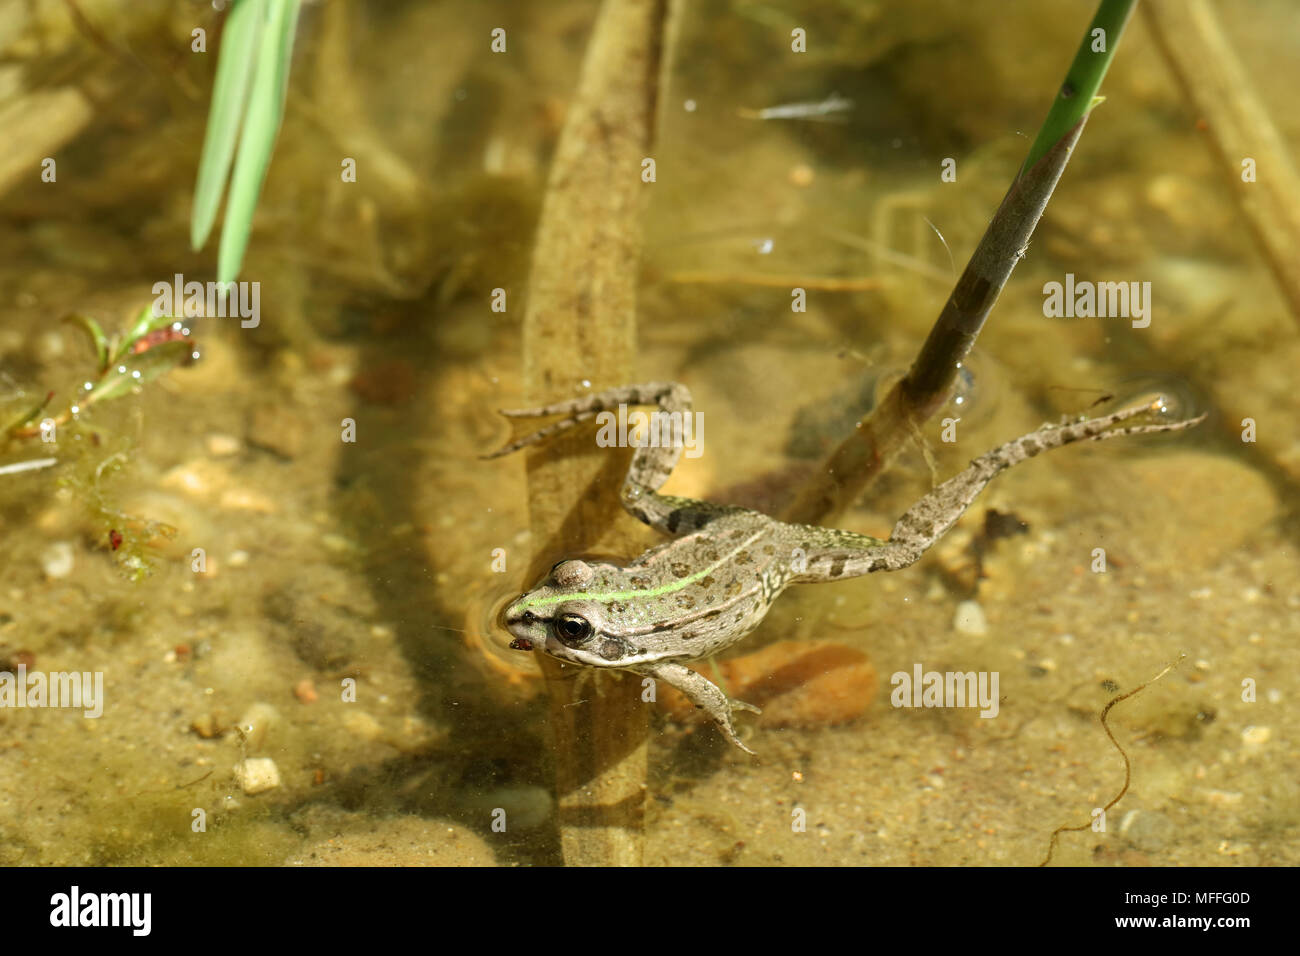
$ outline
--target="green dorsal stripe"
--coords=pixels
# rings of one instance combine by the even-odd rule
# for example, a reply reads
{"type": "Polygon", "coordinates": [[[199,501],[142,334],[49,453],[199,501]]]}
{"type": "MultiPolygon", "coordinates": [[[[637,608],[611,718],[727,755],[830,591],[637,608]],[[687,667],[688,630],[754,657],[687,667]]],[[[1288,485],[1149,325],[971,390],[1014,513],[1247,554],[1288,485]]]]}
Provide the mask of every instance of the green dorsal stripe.
{"type": "Polygon", "coordinates": [[[647,589],[598,593],[588,592],[569,594],[558,594],[541,597],[515,605],[512,611],[532,610],[540,607],[573,601],[588,600],[603,602],[654,597],[672,593],[688,586],[715,572],[742,550],[751,545],[765,534],[766,530],[760,530],[742,542],[707,568],[655,588],[647,589]]]}

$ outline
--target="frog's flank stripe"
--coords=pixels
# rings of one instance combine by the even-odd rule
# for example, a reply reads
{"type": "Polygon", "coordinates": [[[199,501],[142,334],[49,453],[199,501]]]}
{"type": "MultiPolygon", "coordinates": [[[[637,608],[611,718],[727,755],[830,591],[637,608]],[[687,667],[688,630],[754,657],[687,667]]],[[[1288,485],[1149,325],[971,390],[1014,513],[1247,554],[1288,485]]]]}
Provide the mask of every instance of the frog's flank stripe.
{"type": "Polygon", "coordinates": [[[588,592],[572,594],[560,594],[541,597],[514,607],[520,610],[529,610],[548,605],[583,600],[602,602],[662,596],[682,589],[715,572],[734,557],[738,553],[753,544],[767,533],[765,529],[757,532],[742,542],[735,548],[704,569],[672,582],[650,589],[597,593],[588,592]]]}

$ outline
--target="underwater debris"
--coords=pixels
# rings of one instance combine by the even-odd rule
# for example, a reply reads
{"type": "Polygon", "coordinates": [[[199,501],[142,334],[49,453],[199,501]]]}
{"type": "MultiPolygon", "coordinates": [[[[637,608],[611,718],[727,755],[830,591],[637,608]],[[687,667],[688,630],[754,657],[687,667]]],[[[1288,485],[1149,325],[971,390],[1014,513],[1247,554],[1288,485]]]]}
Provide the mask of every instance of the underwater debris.
{"type": "MultiPolygon", "coordinates": [[[[1107,721],[1108,714],[1115,705],[1138,694],[1165,676],[1185,659],[1186,654],[1180,654],[1177,660],[1170,662],[1154,677],[1140,684],[1132,690],[1111,699],[1102,710],[1099,718],[1102,728],[1123,759],[1125,772],[1123,785],[1111,800],[1100,809],[1101,819],[1128,793],[1132,777],[1131,760],[1124,748],[1118,742],[1107,721]]],[[[1074,826],[1062,825],[1052,832],[1046,856],[1038,866],[1045,867],[1050,863],[1061,834],[1065,832],[1081,832],[1089,829],[1094,825],[1091,819],[1089,822],[1074,826]]]]}
{"type": "Polygon", "coordinates": [[[742,118],[759,120],[788,119],[827,122],[844,122],[847,118],[844,114],[854,108],[854,102],[833,92],[822,101],[789,103],[757,110],[742,108],[737,111],[742,118]]]}

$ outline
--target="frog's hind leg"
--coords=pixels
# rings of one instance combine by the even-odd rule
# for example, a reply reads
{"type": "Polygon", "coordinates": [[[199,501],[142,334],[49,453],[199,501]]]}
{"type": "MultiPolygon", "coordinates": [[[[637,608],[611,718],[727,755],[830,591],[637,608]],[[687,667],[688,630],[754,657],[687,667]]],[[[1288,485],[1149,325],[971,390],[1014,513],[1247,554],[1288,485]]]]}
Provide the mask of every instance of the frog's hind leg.
{"type": "Polygon", "coordinates": [[[797,535],[806,538],[806,569],[792,578],[796,581],[809,582],[835,580],[882,570],[899,570],[912,564],[951,528],[983,489],[1000,472],[1048,450],[1082,440],[1100,441],[1122,436],[1182,430],[1202,422],[1204,415],[1194,419],[1114,428],[1118,424],[1137,415],[1161,411],[1164,405],[1157,402],[1121,410],[1105,416],[1057,425],[1049,425],[1002,445],[974,460],[968,468],[942,484],[920,500],[898,520],[888,541],[883,542],[863,535],[831,529],[797,526],[797,535]]]}

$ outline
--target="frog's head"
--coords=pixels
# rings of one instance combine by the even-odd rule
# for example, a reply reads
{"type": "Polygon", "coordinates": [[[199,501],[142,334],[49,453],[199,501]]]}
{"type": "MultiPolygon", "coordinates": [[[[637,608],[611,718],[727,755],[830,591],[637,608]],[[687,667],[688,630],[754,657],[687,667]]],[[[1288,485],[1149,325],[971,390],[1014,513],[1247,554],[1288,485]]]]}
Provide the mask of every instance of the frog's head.
{"type": "Polygon", "coordinates": [[[502,623],[513,636],[510,646],[516,650],[530,651],[539,648],[562,660],[593,667],[619,667],[633,651],[616,632],[618,626],[611,619],[610,598],[619,590],[624,570],[612,564],[592,563],[572,559],[560,562],[533,588],[508,605],[502,613],[502,623]]]}

